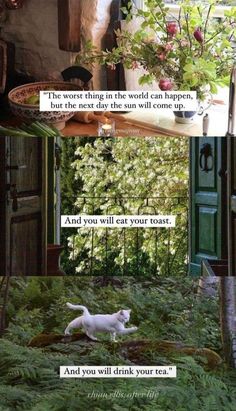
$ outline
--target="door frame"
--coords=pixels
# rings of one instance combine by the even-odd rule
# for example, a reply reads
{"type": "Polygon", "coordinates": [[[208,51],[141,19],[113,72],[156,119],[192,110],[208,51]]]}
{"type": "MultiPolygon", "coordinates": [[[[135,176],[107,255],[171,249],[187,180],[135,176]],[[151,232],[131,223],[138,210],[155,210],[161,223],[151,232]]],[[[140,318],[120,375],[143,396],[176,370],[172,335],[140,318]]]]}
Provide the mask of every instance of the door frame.
{"type": "Polygon", "coordinates": [[[5,173],[6,161],[5,163],[6,158],[5,153],[5,137],[0,137],[0,216],[1,220],[0,241],[1,246],[0,249],[0,274],[1,276],[6,275],[6,234],[5,236],[6,230],[6,217],[5,219],[6,211],[5,204],[6,200],[5,195],[6,186],[5,173]]]}

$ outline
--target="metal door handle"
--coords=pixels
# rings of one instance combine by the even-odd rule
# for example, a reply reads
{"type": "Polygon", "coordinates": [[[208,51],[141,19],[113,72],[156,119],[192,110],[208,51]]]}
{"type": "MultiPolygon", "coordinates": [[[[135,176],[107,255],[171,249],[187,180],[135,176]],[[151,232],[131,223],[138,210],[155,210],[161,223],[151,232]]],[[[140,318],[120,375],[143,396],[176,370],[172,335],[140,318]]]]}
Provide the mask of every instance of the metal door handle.
{"type": "Polygon", "coordinates": [[[6,190],[10,191],[10,197],[12,200],[12,211],[14,212],[18,211],[18,194],[16,184],[7,184],[6,190]]]}
{"type": "Polygon", "coordinates": [[[232,70],[231,74],[230,85],[229,104],[228,123],[228,128],[227,135],[228,135],[233,137],[235,132],[235,128],[236,104],[236,68],[235,66],[232,70]]]}
{"type": "Polygon", "coordinates": [[[236,196],[234,195],[232,196],[231,197],[231,211],[235,213],[236,213],[236,196]]]}
{"type": "Polygon", "coordinates": [[[18,195],[17,191],[16,184],[12,184],[11,190],[10,191],[12,202],[12,211],[15,212],[18,210],[18,195]]]}
{"type": "Polygon", "coordinates": [[[55,146],[55,164],[56,170],[59,170],[61,165],[61,158],[62,150],[60,146],[56,143],[55,146]]]}
{"type": "Polygon", "coordinates": [[[227,177],[227,171],[228,170],[224,169],[221,168],[218,172],[219,177],[223,178],[227,177]]]}
{"type": "Polygon", "coordinates": [[[201,170],[206,172],[206,173],[212,170],[213,168],[213,160],[212,149],[211,144],[207,143],[204,143],[200,151],[200,156],[199,163],[201,170]],[[212,164],[209,168],[208,165],[208,160],[209,158],[212,159],[212,164]]]}
{"type": "Polygon", "coordinates": [[[14,170],[19,171],[17,170],[26,169],[27,167],[27,165],[15,165],[9,166],[11,165],[6,165],[6,169],[7,171],[14,170]]]}

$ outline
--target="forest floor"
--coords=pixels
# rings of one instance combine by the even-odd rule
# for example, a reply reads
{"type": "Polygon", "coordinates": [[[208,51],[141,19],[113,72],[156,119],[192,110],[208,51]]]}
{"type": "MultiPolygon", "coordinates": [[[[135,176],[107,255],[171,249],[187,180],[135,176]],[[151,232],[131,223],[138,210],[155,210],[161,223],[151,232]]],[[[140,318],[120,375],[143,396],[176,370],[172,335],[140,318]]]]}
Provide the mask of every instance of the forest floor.
{"type": "Polygon", "coordinates": [[[0,411],[81,411],[87,408],[98,411],[108,410],[121,411],[129,410],[166,411],[173,410],[173,403],[175,411],[235,411],[236,395],[236,379],[235,370],[228,368],[224,362],[223,357],[219,321],[219,299],[217,293],[213,298],[198,293],[198,281],[189,278],[175,279],[163,279],[153,278],[143,281],[125,277],[107,284],[97,278],[65,277],[49,278],[29,277],[24,279],[12,278],[11,283],[7,315],[7,329],[0,341],[0,411]],[[98,342],[90,342],[80,330],[71,340],[61,340],[67,323],[81,313],[69,310],[66,306],[67,301],[87,306],[91,313],[112,313],[122,309],[131,309],[130,325],[139,327],[137,332],[128,336],[120,337],[117,344],[111,343],[108,336],[101,334],[98,342]],[[162,378],[130,379],[59,379],[59,367],[62,365],[177,365],[177,378],[169,379],[162,378]]]}

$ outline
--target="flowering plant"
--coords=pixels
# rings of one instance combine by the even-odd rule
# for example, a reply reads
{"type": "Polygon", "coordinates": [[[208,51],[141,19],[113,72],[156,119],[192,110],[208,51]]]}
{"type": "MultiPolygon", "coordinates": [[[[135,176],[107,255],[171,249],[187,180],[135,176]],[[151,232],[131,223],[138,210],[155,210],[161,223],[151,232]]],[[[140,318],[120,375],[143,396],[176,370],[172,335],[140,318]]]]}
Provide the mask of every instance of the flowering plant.
{"type": "Polygon", "coordinates": [[[127,8],[122,8],[123,13],[126,14],[126,21],[130,22],[135,16],[140,19],[139,29],[133,33],[128,30],[116,30],[117,46],[111,50],[99,51],[91,42],[87,43],[84,50],[77,58],[77,64],[98,62],[100,64],[105,64],[112,69],[116,69],[116,64],[121,63],[128,69],[144,68],[145,72],[139,78],[139,84],[151,84],[154,80],[158,81],[161,90],[196,90],[199,101],[204,99],[207,93],[217,94],[217,86],[229,85],[229,76],[234,60],[233,40],[236,33],[236,7],[227,7],[224,11],[222,18],[218,19],[214,17],[214,12],[219,1],[211,0],[206,2],[202,1],[197,3],[190,0],[183,0],[179,7],[178,15],[172,15],[162,0],[145,0],[145,9],[137,9],[130,0],[127,8]]]}

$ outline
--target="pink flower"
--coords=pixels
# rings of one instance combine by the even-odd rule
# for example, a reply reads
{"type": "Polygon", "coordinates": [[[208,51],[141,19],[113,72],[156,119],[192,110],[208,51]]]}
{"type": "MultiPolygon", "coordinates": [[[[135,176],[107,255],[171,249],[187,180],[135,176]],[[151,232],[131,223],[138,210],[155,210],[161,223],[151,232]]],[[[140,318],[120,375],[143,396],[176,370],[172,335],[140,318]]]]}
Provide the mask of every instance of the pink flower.
{"type": "Polygon", "coordinates": [[[175,36],[178,32],[178,26],[176,22],[172,21],[173,22],[168,22],[166,27],[167,31],[167,33],[171,36],[175,36]]]}
{"type": "Polygon", "coordinates": [[[183,47],[187,47],[189,44],[187,40],[181,40],[181,46],[183,47]]]}
{"type": "Polygon", "coordinates": [[[173,87],[173,85],[171,80],[166,78],[161,78],[159,82],[159,86],[160,90],[164,91],[168,91],[172,89],[173,87]]]}
{"type": "Polygon", "coordinates": [[[137,61],[133,61],[132,64],[132,69],[134,70],[139,68],[139,65],[137,61]]]}
{"type": "Polygon", "coordinates": [[[160,53],[162,54],[158,54],[158,58],[162,61],[164,61],[166,57],[165,53],[160,53]]]}
{"type": "Polygon", "coordinates": [[[165,46],[165,50],[168,51],[174,50],[173,49],[173,44],[169,43],[168,42],[165,46]]]}
{"type": "Polygon", "coordinates": [[[195,29],[194,33],[193,33],[195,38],[199,43],[203,43],[203,39],[204,40],[202,32],[200,28],[198,27],[199,28],[195,29]]]}

